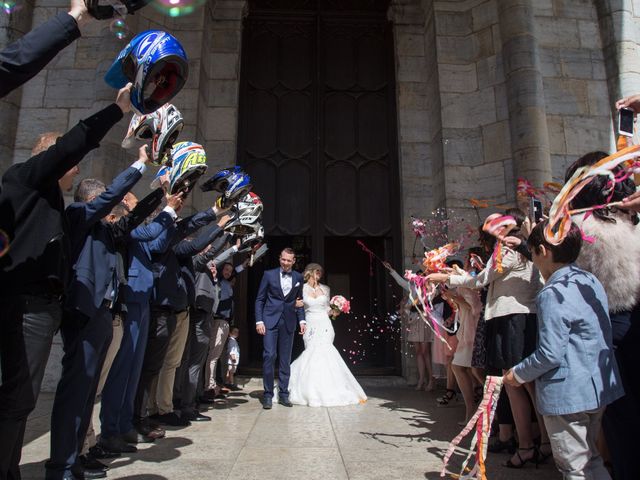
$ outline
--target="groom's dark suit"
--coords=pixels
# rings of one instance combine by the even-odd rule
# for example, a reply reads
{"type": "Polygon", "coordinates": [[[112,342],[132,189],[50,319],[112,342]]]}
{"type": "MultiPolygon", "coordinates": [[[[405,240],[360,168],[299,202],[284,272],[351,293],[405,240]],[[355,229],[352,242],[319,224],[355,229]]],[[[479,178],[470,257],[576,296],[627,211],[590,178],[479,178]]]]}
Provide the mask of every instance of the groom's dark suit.
{"type": "Polygon", "coordinates": [[[297,322],[304,322],[304,308],[295,308],[296,298],[302,298],[303,277],[299,272],[291,271],[291,289],[285,297],[282,287],[282,278],[283,272],[281,268],[265,271],[260,285],[255,304],[255,310],[256,324],[264,323],[266,330],[264,338],[263,369],[264,397],[268,399],[273,398],[274,376],[274,365],[277,354],[279,361],[279,398],[288,398],[288,387],[290,372],[290,364],[293,340],[297,322]]]}

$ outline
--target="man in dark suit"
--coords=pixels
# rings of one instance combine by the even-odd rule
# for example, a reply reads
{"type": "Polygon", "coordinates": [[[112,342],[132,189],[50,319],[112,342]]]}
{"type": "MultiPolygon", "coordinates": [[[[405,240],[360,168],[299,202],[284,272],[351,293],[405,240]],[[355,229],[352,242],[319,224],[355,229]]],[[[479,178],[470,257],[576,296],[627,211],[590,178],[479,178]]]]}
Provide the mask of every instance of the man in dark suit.
{"type": "Polygon", "coordinates": [[[54,333],[60,323],[60,300],[70,267],[68,259],[68,225],[63,215],[64,209],[63,191],[70,191],[78,171],[77,165],[89,151],[97,147],[104,136],[130,108],[129,85],[119,92],[115,103],[82,121],[63,136],[44,135],[28,161],[11,166],[3,175],[0,197],[0,228],[9,234],[11,244],[9,252],[0,259],[0,311],[4,312],[0,326],[0,357],[2,376],[0,387],[0,458],[0,478],[19,479],[19,465],[26,420],[35,405],[54,333]]]}
{"type": "MultiPolygon", "coordinates": [[[[168,241],[161,244],[155,244],[151,247],[154,281],[150,310],[149,332],[140,379],[134,405],[134,422],[139,432],[147,431],[150,425],[149,414],[148,408],[155,409],[158,379],[165,361],[170,342],[179,326],[188,327],[188,296],[185,283],[180,270],[179,258],[195,255],[213,241],[220,228],[216,225],[211,226],[193,242],[186,241],[185,238],[199,229],[215,221],[222,212],[216,206],[181,220],[167,230],[168,241]]],[[[164,424],[176,426],[185,426],[190,424],[172,411],[172,391],[176,365],[170,379],[162,382],[162,403],[165,410],[158,419],[164,424]],[[171,388],[167,388],[170,382],[171,388]]],[[[179,348],[180,353],[179,364],[184,346],[179,348]]],[[[108,449],[111,445],[104,445],[108,449]]]]}
{"type": "MultiPolygon", "coordinates": [[[[107,443],[115,453],[133,452],[136,448],[125,444],[128,442],[136,444],[138,440],[151,441],[162,436],[163,432],[150,429],[139,432],[135,430],[133,423],[134,401],[142,368],[149,327],[149,306],[153,285],[153,275],[151,259],[151,248],[165,248],[170,239],[167,233],[172,226],[182,205],[182,194],[167,195],[167,206],[145,227],[139,227],[131,233],[127,241],[128,265],[127,283],[123,287],[123,297],[126,308],[122,346],[118,352],[108,376],[102,394],[100,417],[101,423],[101,449],[107,443]]],[[[135,206],[137,199],[131,193],[124,198],[130,206],[135,206]]]]}
{"type": "Polygon", "coordinates": [[[280,268],[265,271],[258,292],[255,303],[256,330],[259,334],[264,336],[263,369],[264,396],[263,403],[263,409],[271,409],[274,385],[274,368],[276,355],[279,359],[279,403],[290,408],[288,385],[290,373],[290,365],[296,321],[300,324],[301,333],[304,334],[306,327],[303,308],[296,306],[296,301],[302,298],[303,278],[300,273],[292,270],[295,260],[294,250],[286,247],[280,254],[280,268]]]}
{"type": "Polygon", "coordinates": [[[102,221],[142,176],[149,158],[144,145],[139,151],[139,160],[115,178],[107,189],[98,181],[85,180],[80,184],[75,196],[76,201],[67,207],[65,213],[70,229],[70,260],[73,266],[73,275],[67,289],[61,331],[65,353],[62,360],[63,370],[54,401],[51,419],[51,456],[46,465],[46,476],[47,480],[74,479],[72,469],[76,468],[77,457],[86,434],[101,370],[112,335],[112,302],[117,298],[116,247],[111,229],[102,221]]]}

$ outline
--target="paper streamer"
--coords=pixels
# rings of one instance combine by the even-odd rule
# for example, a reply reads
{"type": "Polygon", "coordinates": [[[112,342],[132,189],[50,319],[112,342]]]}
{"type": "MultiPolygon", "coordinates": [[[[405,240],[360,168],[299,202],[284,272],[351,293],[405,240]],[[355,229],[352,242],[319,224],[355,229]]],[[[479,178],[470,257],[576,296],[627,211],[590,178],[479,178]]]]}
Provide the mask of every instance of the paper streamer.
{"type": "MultiPolygon", "coordinates": [[[[565,184],[553,201],[549,214],[549,220],[544,232],[546,240],[553,245],[559,245],[566,238],[572,223],[569,205],[582,189],[598,175],[604,175],[609,177],[612,184],[623,181],[638,170],[638,162],[634,160],[639,156],[640,145],[632,145],[602,159],[593,165],[577,169],[573,175],[565,184]],[[617,176],[611,171],[616,167],[626,162],[630,162],[624,168],[623,172],[617,176]]],[[[595,210],[604,206],[593,206],[590,210],[595,210]]]]}
{"type": "Polygon", "coordinates": [[[497,272],[502,273],[503,269],[502,263],[503,253],[502,249],[503,245],[503,239],[508,235],[511,230],[517,226],[516,220],[512,216],[504,215],[496,213],[488,216],[482,228],[485,232],[494,236],[498,239],[495,245],[492,256],[494,268],[497,272]]]}
{"type": "Polygon", "coordinates": [[[440,476],[444,477],[448,474],[463,480],[487,480],[485,462],[489,436],[498,401],[499,396],[503,383],[503,377],[489,376],[485,379],[483,397],[475,413],[460,433],[451,441],[443,459],[443,465],[440,476]],[[447,468],[449,462],[456,449],[467,454],[462,464],[460,473],[450,472],[447,468]],[[468,450],[458,446],[461,442],[471,431],[475,431],[468,450]],[[468,466],[475,453],[475,464],[470,470],[468,466]]]}

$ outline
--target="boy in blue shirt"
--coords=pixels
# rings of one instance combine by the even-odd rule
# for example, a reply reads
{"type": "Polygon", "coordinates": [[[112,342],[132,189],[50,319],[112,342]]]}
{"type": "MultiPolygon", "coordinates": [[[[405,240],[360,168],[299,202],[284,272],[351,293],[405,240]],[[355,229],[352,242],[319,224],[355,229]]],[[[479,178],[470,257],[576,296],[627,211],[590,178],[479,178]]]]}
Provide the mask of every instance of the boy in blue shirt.
{"type": "Polygon", "coordinates": [[[535,380],[537,407],[544,419],[556,464],[565,479],[611,479],[595,446],[605,406],[624,395],[612,347],[611,325],[608,314],[608,300],[602,285],[595,276],[572,265],[579,255],[582,242],[581,231],[574,225],[561,245],[552,245],[543,237],[547,222],[543,221],[534,228],[527,242],[534,263],[546,281],[536,298],[539,326],[537,350],[505,374],[504,383],[515,386],[535,380]]]}

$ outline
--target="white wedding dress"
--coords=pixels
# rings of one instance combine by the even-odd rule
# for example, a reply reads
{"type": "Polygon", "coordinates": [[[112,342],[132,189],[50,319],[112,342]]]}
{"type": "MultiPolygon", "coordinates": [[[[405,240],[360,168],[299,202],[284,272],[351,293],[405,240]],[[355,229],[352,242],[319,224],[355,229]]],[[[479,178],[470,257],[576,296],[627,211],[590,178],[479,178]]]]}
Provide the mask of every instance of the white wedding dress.
{"type": "Polygon", "coordinates": [[[331,320],[328,314],[330,297],[329,288],[323,285],[321,289],[323,293],[314,298],[312,288],[305,284],[303,288],[303,297],[306,322],[306,331],[303,337],[305,349],[301,355],[291,364],[291,371],[289,387],[290,392],[289,399],[294,404],[316,407],[327,407],[351,405],[365,402],[367,398],[363,390],[344,362],[337,350],[333,345],[335,335],[331,320]]]}

